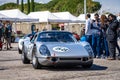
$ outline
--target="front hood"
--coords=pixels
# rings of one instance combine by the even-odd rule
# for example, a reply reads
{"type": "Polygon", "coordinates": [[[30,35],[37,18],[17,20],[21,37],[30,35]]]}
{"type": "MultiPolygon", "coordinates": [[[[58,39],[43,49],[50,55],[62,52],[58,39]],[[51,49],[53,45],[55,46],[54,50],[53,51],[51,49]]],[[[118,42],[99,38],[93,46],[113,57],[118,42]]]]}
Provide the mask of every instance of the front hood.
{"type": "Polygon", "coordinates": [[[78,57],[81,56],[79,57],[84,56],[89,56],[89,55],[85,48],[79,43],[44,43],[48,48],[50,52],[51,56],[57,56],[61,57],[59,56],[64,57],[78,57]]]}

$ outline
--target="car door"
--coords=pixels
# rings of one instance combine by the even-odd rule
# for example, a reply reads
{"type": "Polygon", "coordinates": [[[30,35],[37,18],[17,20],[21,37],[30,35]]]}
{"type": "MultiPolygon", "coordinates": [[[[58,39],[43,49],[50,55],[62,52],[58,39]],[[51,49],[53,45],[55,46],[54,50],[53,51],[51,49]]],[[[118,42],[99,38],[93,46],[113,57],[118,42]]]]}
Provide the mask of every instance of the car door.
{"type": "Polygon", "coordinates": [[[27,53],[28,51],[28,44],[30,44],[30,38],[28,37],[26,37],[23,42],[24,44],[23,43],[24,48],[24,52],[27,53]]]}
{"type": "Polygon", "coordinates": [[[35,40],[37,36],[37,35],[38,34],[34,35],[35,36],[31,39],[29,44],[28,45],[28,49],[27,56],[31,61],[32,55],[33,48],[34,46],[35,40]]]}

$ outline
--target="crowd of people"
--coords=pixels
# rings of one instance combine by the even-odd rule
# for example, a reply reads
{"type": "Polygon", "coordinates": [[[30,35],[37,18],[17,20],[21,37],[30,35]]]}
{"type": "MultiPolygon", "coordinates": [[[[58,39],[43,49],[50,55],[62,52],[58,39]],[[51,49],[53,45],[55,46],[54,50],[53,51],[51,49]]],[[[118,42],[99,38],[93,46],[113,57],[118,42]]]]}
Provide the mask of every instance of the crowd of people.
{"type": "Polygon", "coordinates": [[[104,15],[98,16],[100,15],[96,13],[95,15],[94,13],[94,17],[95,19],[93,20],[91,19],[91,15],[89,14],[86,15],[86,22],[85,31],[85,35],[87,42],[89,42],[92,48],[94,53],[94,57],[97,58],[107,58],[109,60],[115,60],[116,58],[116,48],[118,49],[119,53],[118,57],[120,55],[120,51],[119,46],[117,42],[117,39],[120,38],[120,22],[115,15],[111,14],[108,15],[108,18],[107,16],[103,14],[104,15]]]}
{"type": "Polygon", "coordinates": [[[10,22],[8,21],[4,22],[0,21],[0,49],[2,49],[2,46],[5,45],[7,46],[5,47],[8,51],[11,47],[12,49],[11,42],[11,38],[12,30],[12,26],[10,22]]]}

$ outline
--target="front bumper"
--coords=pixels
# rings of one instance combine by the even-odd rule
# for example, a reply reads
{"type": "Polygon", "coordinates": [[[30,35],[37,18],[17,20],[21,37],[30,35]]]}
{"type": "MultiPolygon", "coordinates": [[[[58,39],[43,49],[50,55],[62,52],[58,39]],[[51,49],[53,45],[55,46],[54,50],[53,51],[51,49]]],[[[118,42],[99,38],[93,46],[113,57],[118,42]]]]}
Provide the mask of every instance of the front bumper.
{"type": "Polygon", "coordinates": [[[64,66],[75,65],[79,65],[86,64],[93,63],[93,57],[38,57],[38,60],[41,65],[46,66],[64,66]]]}

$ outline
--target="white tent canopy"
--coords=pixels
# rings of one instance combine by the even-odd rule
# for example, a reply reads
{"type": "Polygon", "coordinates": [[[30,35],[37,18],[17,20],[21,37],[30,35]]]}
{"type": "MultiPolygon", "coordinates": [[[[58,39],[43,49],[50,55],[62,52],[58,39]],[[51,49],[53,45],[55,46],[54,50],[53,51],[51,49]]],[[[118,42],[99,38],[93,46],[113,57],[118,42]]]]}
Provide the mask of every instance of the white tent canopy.
{"type": "Polygon", "coordinates": [[[56,22],[54,23],[59,22],[65,23],[63,22],[68,22],[68,21],[60,18],[52,14],[51,12],[47,11],[41,11],[37,12],[32,12],[29,14],[27,15],[33,18],[39,18],[39,22],[43,23],[50,22],[56,22]]]}
{"type": "MultiPolygon", "coordinates": [[[[82,21],[83,21],[87,20],[85,18],[85,14],[81,14],[77,17],[82,21]]],[[[91,13],[91,19],[94,19],[94,13],[91,13]]]]}
{"type": "Polygon", "coordinates": [[[0,13],[0,20],[6,20],[4,21],[10,20],[14,20],[14,18],[11,18],[4,15],[0,13]]]}
{"type": "Polygon", "coordinates": [[[14,18],[14,21],[23,21],[27,22],[38,21],[38,19],[32,18],[25,14],[20,11],[21,10],[15,9],[11,9],[13,10],[1,10],[0,13],[11,18],[14,18]]]}
{"type": "Polygon", "coordinates": [[[75,16],[73,15],[69,12],[57,12],[52,14],[56,15],[54,16],[60,17],[60,18],[65,20],[69,20],[70,23],[77,23],[81,22],[81,20],[75,16]]]}

